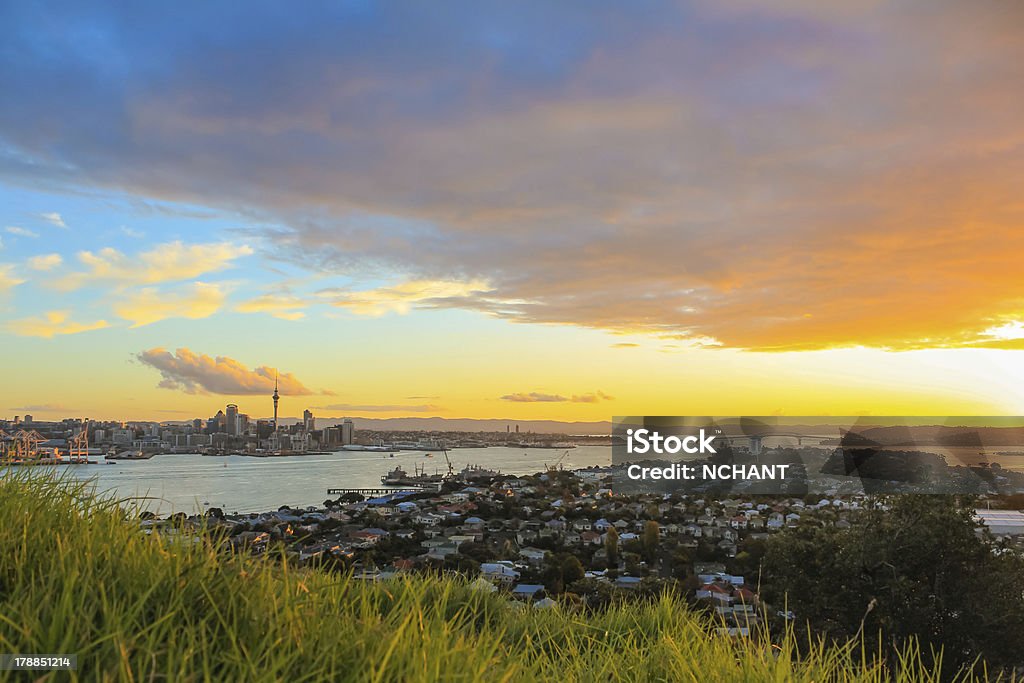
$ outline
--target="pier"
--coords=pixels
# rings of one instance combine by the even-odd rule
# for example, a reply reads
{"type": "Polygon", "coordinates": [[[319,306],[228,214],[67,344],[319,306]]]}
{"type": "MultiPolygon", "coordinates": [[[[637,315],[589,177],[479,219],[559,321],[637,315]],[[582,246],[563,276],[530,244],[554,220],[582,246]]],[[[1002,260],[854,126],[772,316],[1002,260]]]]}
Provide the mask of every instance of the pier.
{"type": "Polygon", "coordinates": [[[327,492],[330,495],[344,495],[348,493],[356,493],[369,498],[375,498],[398,494],[406,495],[422,493],[431,489],[413,488],[329,488],[327,492]]]}

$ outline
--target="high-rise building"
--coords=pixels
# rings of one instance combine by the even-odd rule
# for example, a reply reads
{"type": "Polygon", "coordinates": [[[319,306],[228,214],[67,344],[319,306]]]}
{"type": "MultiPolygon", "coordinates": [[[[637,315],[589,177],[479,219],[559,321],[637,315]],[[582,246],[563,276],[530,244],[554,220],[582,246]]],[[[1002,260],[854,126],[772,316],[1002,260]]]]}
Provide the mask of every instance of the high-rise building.
{"type": "Polygon", "coordinates": [[[309,409],[305,409],[303,415],[303,425],[304,429],[307,433],[315,430],[315,419],[312,413],[309,409]]]}
{"type": "Polygon", "coordinates": [[[24,417],[24,424],[29,425],[33,423],[33,416],[27,413],[24,417]]]}
{"type": "Polygon", "coordinates": [[[228,404],[226,408],[225,420],[226,432],[230,435],[238,435],[238,406],[235,404],[228,404]]]}
{"type": "Polygon", "coordinates": [[[342,445],[349,445],[353,443],[354,435],[354,425],[352,420],[348,418],[345,418],[341,426],[341,441],[342,445]]]}

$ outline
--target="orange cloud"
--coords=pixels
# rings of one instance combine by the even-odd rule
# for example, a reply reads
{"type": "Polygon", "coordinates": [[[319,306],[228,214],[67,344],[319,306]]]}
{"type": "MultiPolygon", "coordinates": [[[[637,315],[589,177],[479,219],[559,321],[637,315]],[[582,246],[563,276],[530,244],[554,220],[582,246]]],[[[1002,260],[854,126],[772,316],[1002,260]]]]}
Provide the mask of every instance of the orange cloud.
{"type": "Polygon", "coordinates": [[[227,242],[186,245],[179,240],[160,245],[130,257],[113,248],[105,248],[97,252],[83,251],[77,255],[85,270],[69,274],[52,282],[60,290],[72,290],[95,282],[110,282],[121,285],[136,285],[155,284],[190,279],[229,268],[236,259],[255,253],[251,247],[227,242]]]}
{"type": "Polygon", "coordinates": [[[307,302],[297,297],[279,294],[265,294],[239,304],[236,308],[237,311],[245,313],[266,313],[278,318],[288,320],[298,320],[304,317],[305,313],[301,310],[307,307],[307,302]]]}
{"type": "Polygon", "coordinates": [[[570,397],[557,394],[550,394],[538,392],[521,393],[516,393],[500,396],[501,400],[518,403],[560,403],[564,402],[583,403],[595,403],[612,400],[615,398],[600,391],[597,392],[577,395],[575,394],[570,397]]]}
{"type": "Polygon", "coordinates": [[[485,282],[477,280],[468,282],[433,280],[414,280],[387,287],[358,291],[324,290],[319,294],[330,301],[332,305],[346,309],[357,315],[377,317],[390,313],[403,314],[418,306],[429,307],[439,301],[468,296],[488,288],[485,282]]]}
{"type": "Polygon", "coordinates": [[[318,409],[351,413],[376,412],[411,412],[415,413],[430,412],[438,412],[444,409],[436,405],[428,404],[413,405],[399,404],[353,404],[341,403],[322,406],[314,406],[318,409]]]}
{"type": "Polygon", "coordinates": [[[276,377],[281,395],[308,395],[327,392],[313,392],[290,373],[279,373],[266,365],[251,369],[234,359],[222,356],[214,357],[195,353],[187,348],[178,348],[173,354],[162,348],[153,348],[137,354],[136,358],[142,363],[159,371],[162,378],[158,385],[162,388],[178,390],[191,394],[202,393],[229,395],[263,394],[270,395],[274,390],[276,377]]]}
{"type": "Polygon", "coordinates": [[[49,338],[60,335],[69,335],[106,328],[109,324],[104,320],[99,320],[92,323],[80,323],[69,320],[70,312],[65,310],[50,311],[39,317],[32,317],[9,321],[5,327],[16,335],[49,338]]]}
{"type": "Polygon", "coordinates": [[[226,298],[226,294],[220,285],[200,282],[195,282],[190,286],[174,291],[169,292],[150,287],[144,288],[130,294],[113,305],[114,311],[122,318],[131,322],[133,327],[139,327],[170,318],[202,319],[211,316],[220,309],[226,298]]]}

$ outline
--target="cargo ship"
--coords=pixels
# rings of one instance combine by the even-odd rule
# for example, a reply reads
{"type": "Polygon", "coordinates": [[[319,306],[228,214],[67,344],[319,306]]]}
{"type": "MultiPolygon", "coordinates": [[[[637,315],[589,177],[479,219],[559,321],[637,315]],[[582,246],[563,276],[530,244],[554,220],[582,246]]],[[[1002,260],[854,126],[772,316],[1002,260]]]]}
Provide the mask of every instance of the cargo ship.
{"type": "Polygon", "coordinates": [[[147,460],[153,457],[157,453],[150,451],[151,452],[141,451],[122,451],[118,453],[110,453],[105,456],[105,460],[147,460]]]}
{"type": "Polygon", "coordinates": [[[440,473],[428,474],[421,468],[417,467],[412,475],[408,474],[400,465],[381,477],[381,483],[386,486],[411,486],[422,487],[438,485],[444,482],[446,476],[440,473]]]}

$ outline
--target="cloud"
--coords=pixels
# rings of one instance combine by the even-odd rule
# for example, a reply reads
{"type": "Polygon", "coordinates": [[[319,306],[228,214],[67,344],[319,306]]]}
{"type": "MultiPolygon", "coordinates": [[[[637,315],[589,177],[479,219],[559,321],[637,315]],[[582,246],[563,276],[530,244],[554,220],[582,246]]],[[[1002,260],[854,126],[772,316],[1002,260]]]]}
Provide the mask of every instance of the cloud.
{"type": "Polygon", "coordinates": [[[580,403],[597,403],[603,401],[613,400],[613,397],[608,395],[600,391],[584,394],[575,394],[569,397],[557,394],[551,394],[536,392],[508,394],[500,397],[503,400],[511,402],[526,403],[567,402],[580,403]]]}
{"type": "Polygon", "coordinates": [[[1024,175],[1022,6],[1018,3],[863,3],[838,9],[796,0],[779,4],[663,3],[638,11],[621,3],[520,3],[514,11],[486,2],[437,7],[397,4],[370,13],[358,4],[327,6],[285,16],[271,6],[253,6],[220,41],[207,40],[209,27],[224,25],[223,10],[211,2],[181,18],[172,6],[112,7],[100,17],[81,16],[72,5],[20,3],[0,25],[0,87],[7,97],[0,115],[0,175],[25,182],[118,188],[139,197],[248,213],[267,256],[366,283],[399,274],[405,283],[486,281],[479,292],[339,292],[336,304],[365,316],[425,306],[463,308],[518,322],[567,324],[612,331],[709,339],[729,348],[789,350],[861,345],[891,348],[976,345],[994,321],[1021,311],[1024,210],[1018,198],[1024,175]],[[66,35],[103,36],[103,50],[83,41],[69,44],[66,35]],[[26,31],[39,25],[62,26],[61,32],[26,31]]]}
{"type": "Polygon", "coordinates": [[[601,391],[595,391],[597,392],[571,396],[571,401],[577,403],[598,403],[604,401],[611,401],[615,398],[601,391]]]}
{"type": "Polygon", "coordinates": [[[417,413],[424,412],[438,412],[444,410],[438,406],[426,404],[415,405],[395,404],[351,404],[342,403],[322,406],[314,406],[318,410],[339,411],[351,413],[370,412],[413,412],[417,413]]]}
{"type": "Polygon", "coordinates": [[[56,253],[36,256],[29,259],[28,264],[31,269],[41,271],[48,271],[61,265],[63,261],[62,257],[56,253]]]}
{"type": "Polygon", "coordinates": [[[109,326],[105,320],[100,320],[90,323],[81,323],[70,320],[70,311],[64,310],[47,311],[43,316],[30,317],[8,321],[5,326],[9,331],[20,336],[27,336],[49,338],[60,335],[71,335],[105,328],[109,326]]]}
{"type": "Polygon", "coordinates": [[[526,403],[539,402],[565,402],[570,400],[564,396],[534,392],[528,393],[515,393],[502,396],[501,400],[526,403]]]}
{"type": "Polygon", "coordinates": [[[65,229],[68,227],[60,213],[53,212],[39,214],[40,218],[59,228],[65,229]]]}
{"type": "Polygon", "coordinates": [[[60,290],[73,290],[90,283],[107,282],[123,286],[156,284],[190,279],[229,268],[238,259],[253,253],[253,249],[247,245],[227,242],[205,243],[186,245],[179,240],[155,246],[149,250],[129,256],[111,247],[104,248],[97,252],[83,251],[78,253],[77,259],[86,269],[69,274],[54,281],[54,285],[60,290]]]}
{"type": "Polygon", "coordinates": [[[266,313],[278,318],[288,320],[298,320],[304,317],[305,313],[301,310],[307,307],[307,302],[297,297],[283,294],[264,294],[239,304],[236,308],[237,311],[245,313],[266,313]]]}
{"type": "Polygon", "coordinates": [[[143,232],[126,226],[121,226],[119,229],[120,233],[128,237],[135,239],[142,239],[145,235],[143,232]]]}
{"type": "Polygon", "coordinates": [[[18,236],[33,238],[38,238],[39,234],[31,230],[16,226],[7,226],[5,229],[7,233],[18,236]]]}
{"type": "Polygon", "coordinates": [[[223,305],[226,298],[226,293],[220,284],[196,282],[190,285],[170,291],[152,287],[147,287],[132,292],[113,304],[113,310],[121,318],[131,322],[133,327],[139,327],[170,318],[203,319],[215,314],[223,305]]]}
{"type": "Polygon", "coordinates": [[[78,412],[78,408],[71,408],[61,404],[30,404],[17,407],[9,407],[8,410],[15,411],[38,412],[59,413],[66,414],[78,412]]]}
{"type": "Polygon", "coordinates": [[[25,280],[18,278],[14,273],[15,266],[12,264],[6,264],[0,263],[0,293],[3,293],[18,285],[23,284],[25,280]]]}
{"type": "Polygon", "coordinates": [[[391,286],[359,291],[349,291],[334,289],[321,290],[318,295],[337,307],[343,308],[357,315],[377,317],[390,313],[406,314],[414,307],[431,307],[443,305],[446,301],[474,295],[477,292],[487,289],[486,283],[478,280],[468,282],[425,280],[413,280],[391,286]]]}
{"type": "Polygon", "coordinates": [[[621,343],[616,343],[611,345],[612,348],[635,348],[640,346],[639,344],[635,343],[619,342],[621,343]]]}
{"type": "Polygon", "coordinates": [[[208,394],[235,395],[263,394],[269,397],[273,392],[277,375],[280,394],[284,397],[315,394],[290,373],[277,374],[273,368],[266,366],[250,369],[235,359],[223,356],[213,357],[196,353],[186,348],[178,348],[173,354],[162,348],[153,348],[137,354],[136,358],[142,363],[159,371],[162,378],[158,386],[162,388],[182,391],[189,394],[208,394]]]}

